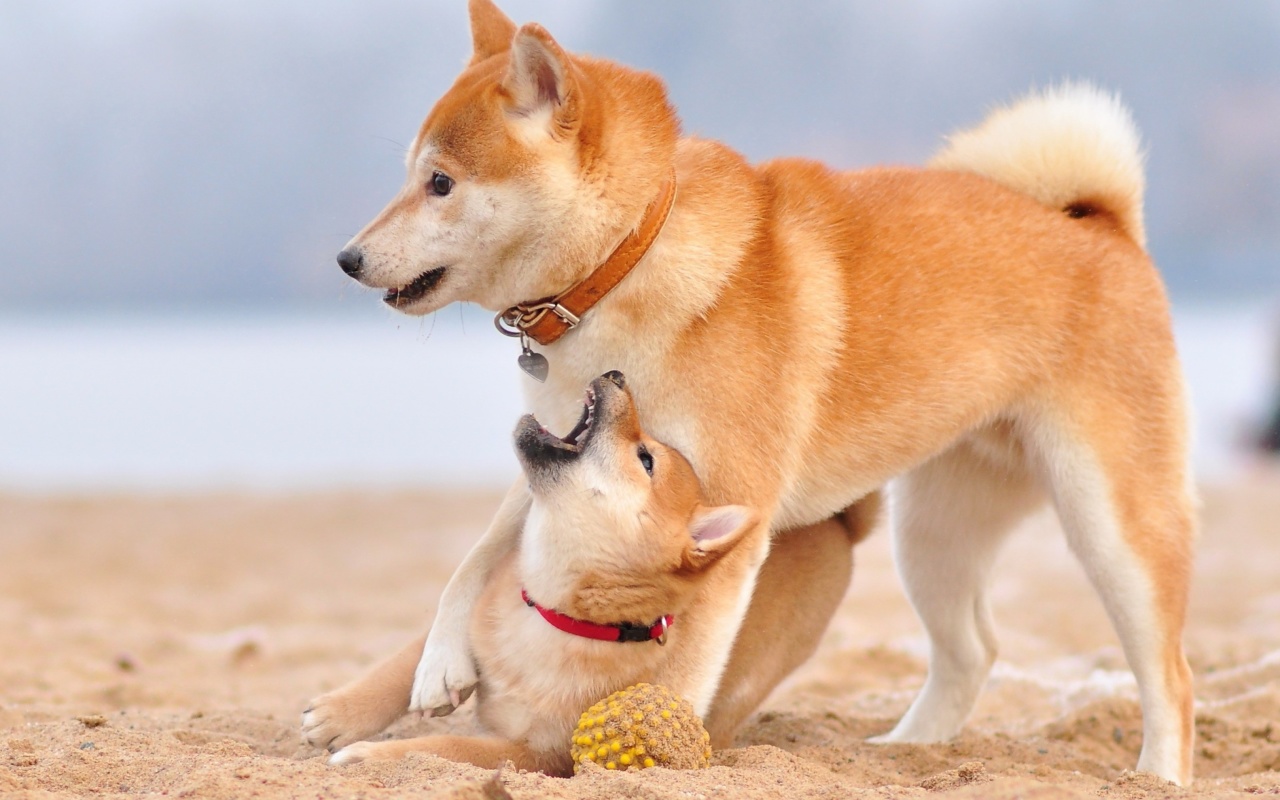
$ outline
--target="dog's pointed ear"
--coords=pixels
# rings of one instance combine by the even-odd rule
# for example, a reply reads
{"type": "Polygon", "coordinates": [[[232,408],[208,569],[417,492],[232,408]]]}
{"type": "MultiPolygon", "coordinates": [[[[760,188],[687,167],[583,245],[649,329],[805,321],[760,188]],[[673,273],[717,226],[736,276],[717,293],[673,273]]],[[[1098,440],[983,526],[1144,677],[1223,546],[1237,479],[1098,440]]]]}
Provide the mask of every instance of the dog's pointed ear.
{"type": "Polygon", "coordinates": [[[509,50],[517,27],[491,0],[469,0],[469,10],[473,43],[473,53],[470,64],[474,65],[490,57],[509,50]]]}
{"type": "Polygon", "coordinates": [[[562,131],[570,129],[576,124],[578,93],[572,65],[568,55],[545,29],[534,22],[518,28],[511,45],[511,60],[503,85],[511,103],[511,111],[522,116],[534,116],[549,109],[556,126],[562,131]]]}
{"type": "Polygon", "coordinates": [[[698,507],[689,524],[691,541],[686,551],[685,564],[695,569],[703,569],[717,561],[732,550],[760,521],[755,511],[739,504],[714,507],[698,507]]]}

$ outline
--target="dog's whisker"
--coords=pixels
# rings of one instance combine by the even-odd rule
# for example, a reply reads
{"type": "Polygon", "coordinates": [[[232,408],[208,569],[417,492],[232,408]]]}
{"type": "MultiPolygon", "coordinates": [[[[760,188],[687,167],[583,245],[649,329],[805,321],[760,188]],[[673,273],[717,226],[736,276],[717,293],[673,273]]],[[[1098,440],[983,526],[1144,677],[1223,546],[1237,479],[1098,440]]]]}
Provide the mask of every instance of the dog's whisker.
{"type": "Polygon", "coordinates": [[[402,157],[409,152],[410,148],[398,140],[383,136],[374,134],[372,134],[371,138],[394,145],[398,149],[399,153],[402,157]]]}

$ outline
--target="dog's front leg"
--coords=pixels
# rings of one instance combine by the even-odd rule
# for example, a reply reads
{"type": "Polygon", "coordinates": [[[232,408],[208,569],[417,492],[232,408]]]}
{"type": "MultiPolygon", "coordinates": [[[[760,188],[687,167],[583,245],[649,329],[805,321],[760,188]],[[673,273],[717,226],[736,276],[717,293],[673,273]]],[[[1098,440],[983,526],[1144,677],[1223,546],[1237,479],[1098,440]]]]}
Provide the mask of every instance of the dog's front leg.
{"type": "Polygon", "coordinates": [[[496,566],[517,547],[530,501],[527,483],[522,477],[508,492],[491,524],[454,573],[442,594],[436,615],[418,663],[410,696],[409,709],[440,716],[452,713],[473,691],[478,679],[470,644],[469,629],[471,613],[496,566]]]}
{"type": "Polygon", "coordinates": [[[420,660],[426,638],[424,633],[397,653],[378,664],[361,677],[336,690],[313,699],[302,715],[302,738],[305,743],[332,751],[377,734],[406,713],[416,665],[420,660]]]}
{"type": "MultiPolygon", "coordinates": [[[[410,710],[414,686],[428,652],[427,645],[432,641],[425,633],[397,653],[374,667],[364,675],[340,688],[312,700],[302,717],[302,739],[310,745],[335,751],[378,733],[410,710]]],[[[436,644],[443,651],[436,654],[434,664],[444,664],[440,684],[452,687],[460,700],[469,693],[477,680],[471,660],[466,625],[474,599],[460,592],[456,612],[463,620],[461,640],[451,645],[445,639],[436,644]],[[457,664],[448,660],[450,646],[460,657],[457,664]]],[[[459,581],[464,570],[471,568],[478,587],[482,588],[492,567],[480,563],[475,553],[487,545],[493,553],[496,540],[492,535],[517,490],[524,492],[523,482],[510,491],[489,531],[476,546],[450,581],[449,588],[459,581]]],[[[448,587],[440,605],[437,621],[447,617],[448,587]]],[[[448,714],[457,704],[447,706],[437,703],[431,707],[436,715],[448,714]]],[[[500,560],[503,551],[498,547],[496,560],[500,560]]],[[[508,538],[508,547],[514,546],[515,539],[508,538]]]]}

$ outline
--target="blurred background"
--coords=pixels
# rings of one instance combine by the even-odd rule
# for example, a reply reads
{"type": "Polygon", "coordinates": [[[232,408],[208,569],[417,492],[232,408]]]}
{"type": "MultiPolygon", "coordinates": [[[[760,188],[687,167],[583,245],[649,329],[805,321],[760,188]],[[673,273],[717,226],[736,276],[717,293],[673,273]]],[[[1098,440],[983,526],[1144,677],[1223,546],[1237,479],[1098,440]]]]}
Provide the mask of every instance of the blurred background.
{"type": "MultiPolygon", "coordinates": [[[[465,0],[365,0],[359,3],[227,0],[5,0],[0,9],[0,489],[49,491],[503,484],[517,472],[508,437],[520,408],[516,350],[478,309],[450,308],[422,320],[397,317],[340,273],[332,256],[399,188],[404,148],[470,54],[465,0]]],[[[1175,302],[1178,335],[1196,408],[1197,468],[1207,480],[1222,480],[1249,466],[1246,442],[1259,436],[1275,398],[1280,256],[1280,5],[1270,0],[1218,3],[1084,0],[1068,4],[978,0],[774,2],[770,0],[604,3],[587,0],[509,0],[502,7],[517,21],[539,20],[569,49],[617,59],[662,74],[689,133],[726,140],[754,159],[803,154],[844,167],[924,161],[946,133],[1035,87],[1080,77],[1120,92],[1132,109],[1149,147],[1148,233],[1175,302]]]]}

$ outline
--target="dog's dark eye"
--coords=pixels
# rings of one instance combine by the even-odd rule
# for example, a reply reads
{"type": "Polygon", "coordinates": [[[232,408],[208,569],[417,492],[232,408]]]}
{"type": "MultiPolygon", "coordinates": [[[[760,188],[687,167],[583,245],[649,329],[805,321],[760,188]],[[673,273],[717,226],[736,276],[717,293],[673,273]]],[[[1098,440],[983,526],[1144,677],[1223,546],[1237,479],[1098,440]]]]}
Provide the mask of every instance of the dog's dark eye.
{"type": "Polygon", "coordinates": [[[652,456],[642,444],[638,451],[638,457],[647,474],[652,478],[654,465],[654,460],[652,456]]]}
{"type": "Polygon", "coordinates": [[[441,172],[435,171],[429,184],[428,189],[432,194],[442,197],[448,195],[451,191],[454,185],[453,179],[441,172]]]}

